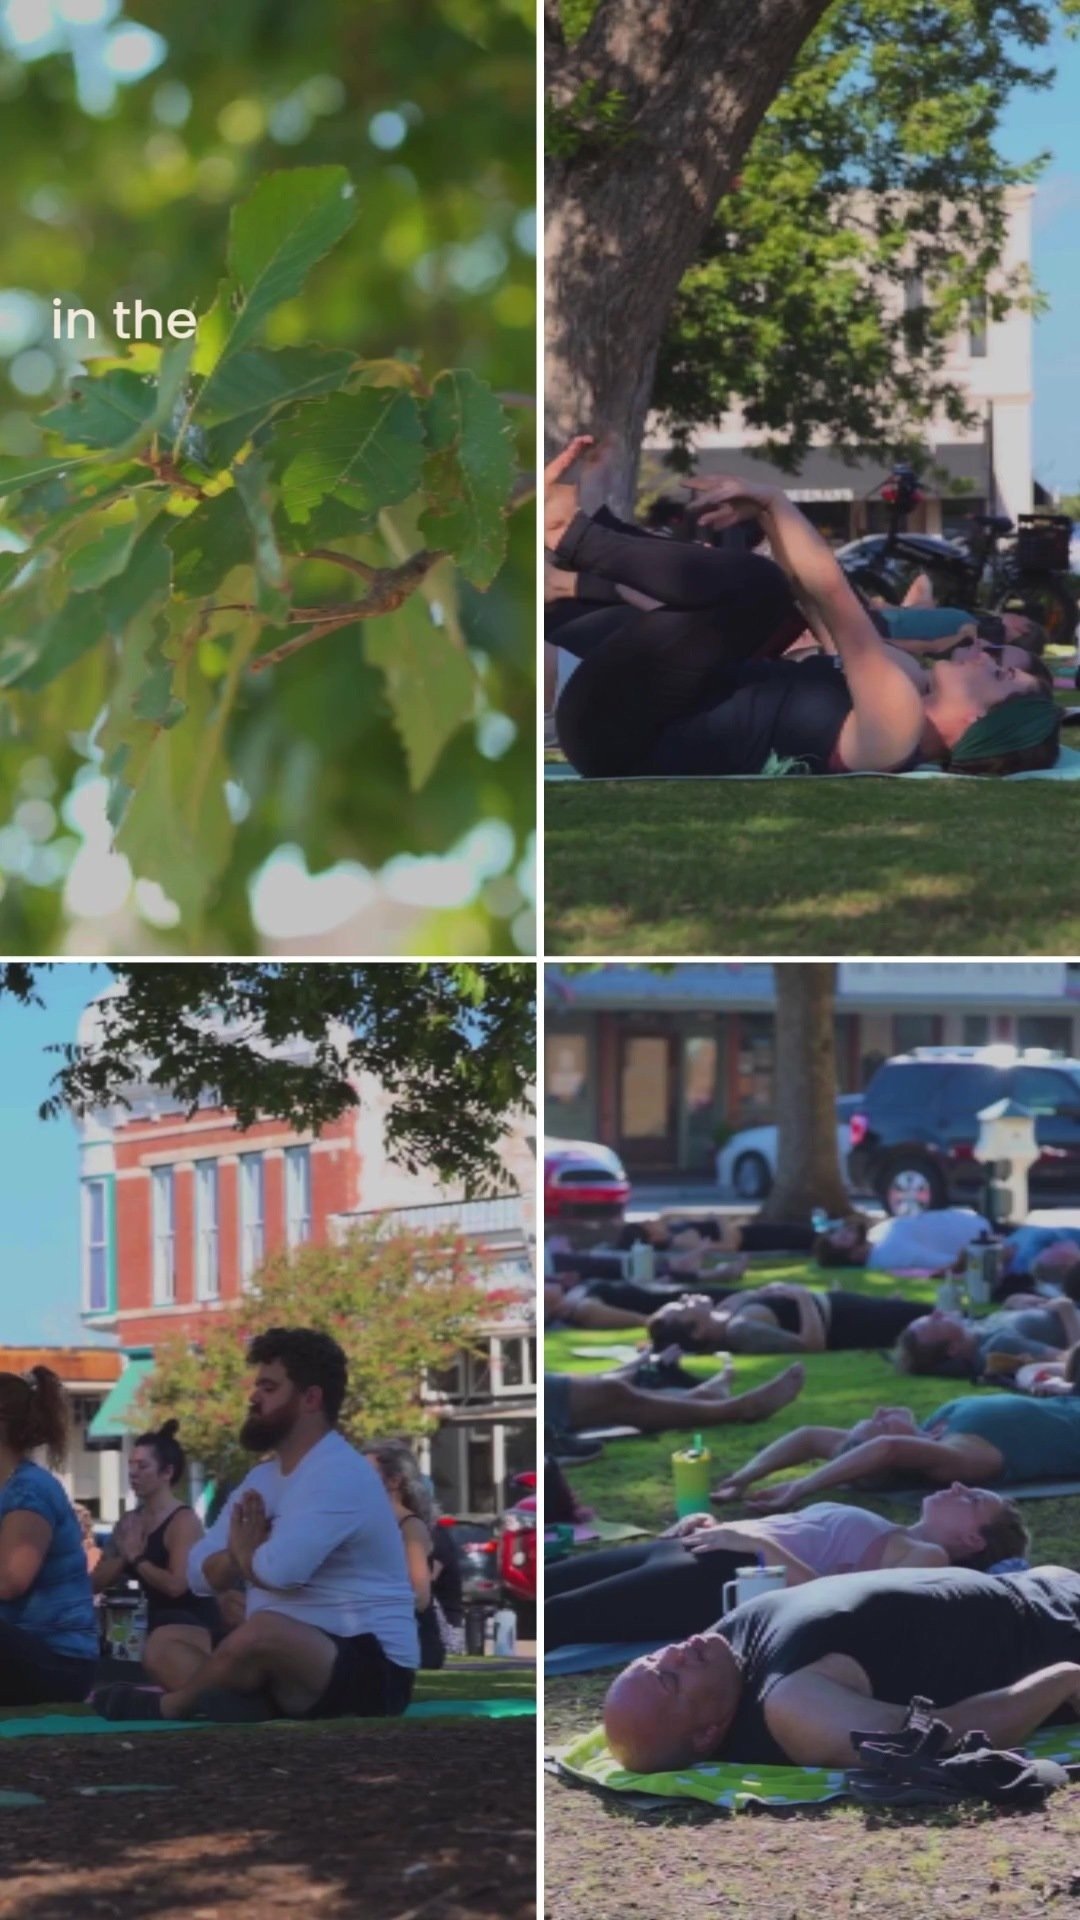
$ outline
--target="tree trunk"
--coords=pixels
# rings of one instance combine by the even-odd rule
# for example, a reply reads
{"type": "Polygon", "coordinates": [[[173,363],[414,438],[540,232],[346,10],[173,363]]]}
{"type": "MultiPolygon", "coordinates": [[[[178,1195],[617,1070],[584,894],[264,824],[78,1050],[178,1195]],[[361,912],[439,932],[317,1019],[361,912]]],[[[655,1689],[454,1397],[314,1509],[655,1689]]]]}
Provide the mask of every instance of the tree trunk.
{"type": "Polygon", "coordinates": [[[830,0],[599,0],[588,30],[572,48],[564,40],[556,0],[545,0],[545,28],[550,157],[546,167],[546,403],[549,452],[580,430],[610,439],[613,452],[604,483],[607,500],[618,510],[629,511],[658,350],[672,301],[722,194],[730,188],[759,123],[830,0]]]}
{"type": "Polygon", "coordinates": [[[778,1092],[778,1162],[776,1182],[759,1216],[762,1220],[808,1222],[814,1207],[821,1207],[834,1217],[850,1211],[850,1201],[839,1164],[836,1127],[837,1092],[834,1014],[836,967],[831,963],[778,963],[774,968],[776,991],[775,1079],[778,1092]]]}

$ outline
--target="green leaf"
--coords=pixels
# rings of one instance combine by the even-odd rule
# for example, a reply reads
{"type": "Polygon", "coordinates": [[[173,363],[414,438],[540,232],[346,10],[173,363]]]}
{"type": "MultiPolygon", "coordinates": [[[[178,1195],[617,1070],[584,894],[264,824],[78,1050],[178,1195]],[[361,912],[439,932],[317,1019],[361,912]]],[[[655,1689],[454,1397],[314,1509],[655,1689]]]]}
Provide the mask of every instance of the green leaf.
{"type": "Polygon", "coordinates": [[[172,557],[166,542],[167,524],[158,518],[140,534],[124,571],[106,582],[100,593],[109,631],[117,638],[121,638],[130,622],[139,614],[156,608],[167,600],[171,583],[172,557]]]}
{"type": "Polygon", "coordinates": [[[410,394],[390,388],[365,388],[306,409],[280,431],[275,449],[275,460],[282,477],[282,503],[291,521],[304,523],[327,495],[345,489],[348,505],[360,515],[373,514],[408,497],[418,486],[422,469],[422,428],[417,404],[410,394]]]}
{"type": "Polygon", "coordinates": [[[0,460],[0,498],[9,497],[41,482],[69,472],[80,465],[89,463],[93,456],[87,455],[81,457],[51,458],[39,456],[29,462],[12,458],[0,460]]]}
{"type": "Polygon", "coordinates": [[[254,560],[256,580],[256,607],[275,624],[281,624],[289,608],[288,583],[273,524],[273,498],[267,466],[259,455],[251,454],[247,460],[233,469],[237,491],[254,537],[254,560]]]}
{"type": "Polygon", "coordinates": [[[117,849],[128,858],[137,877],[158,881],[189,923],[201,912],[228,859],[234,831],[223,792],[228,772],[219,743],[207,758],[206,735],[212,718],[213,694],[201,677],[192,691],[192,705],[179,724],[157,733],[142,759],[134,792],[124,813],[116,839],[117,849]]]}
{"type": "Polygon", "coordinates": [[[252,527],[238,491],[233,487],[201,504],[186,518],[174,523],[168,537],[174,558],[175,591],[185,597],[198,598],[211,594],[219,587],[225,575],[236,566],[250,564],[252,559],[252,527]]]}
{"type": "Polygon", "coordinates": [[[104,612],[99,599],[91,594],[70,598],[41,628],[32,643],[32,651],[19,667],[14,651],[9,654],[9,642],[0,658],[0,685],[14,686],[27,693],[40,691],[107,636],[104,612]]]}
{"type": "Polygon", "coordinates": [[[192,418],[207,428],[206,457],[208,465],[218,469],[225,467],[255,431],[281,409],[300,400],[328,392],[341,385],[355,358],[348,350],[329,350],[318,347],[289,347],[275,352],[253,351],[238,353],[224,364],[215,378],[208,405],[204,387],[192,410],[192,418]]]}
{"type": "Polygon", "coordinates": [[[218,391],[227,363],[256,336],[269,314],[278,305],[299,293],[311,269],[348,230],[356,216],[354,191],[345,168],[331,167],[278,171],[263,178],[246,201],[233,212],[228,260],[232,278],[221,289],[213,314],[224,333],[218,356],[199,397],[203,410],[217,408],[218,391]]]}
{"type": "Polygon", "coordinates": [[[70,390],[68,399],[42,416],[42,425],[71,443],[101,449],[121,448],[149,421],[154,411],[157,385],[152,378],[125,368],[114,368],[96,377],[82,375],[70,390]]]}
{"type": "Polygon", "coordinates": [[[424,489],[430,504],[419,525],[429,545],[452,554],[465,576],[480,589],[490,585],[505,557],[507,541],[505,514],[513,482],[514,460],[508,425],[502,406],[490,388],[467,369],[439,374],[425,413],[431,455],[424,468],[424,489]]]}
{"type": "MultiPolygon", "coordinates": [[[[119,523],[107,525],[99,535],[85,539],[84,543],[67,554],[66,577],[75,594],[99,588],[125,570],[141,533],[162,509],[162,501],[139,503],[133,516],[119,523]]],[[[82,525],[75,532],[92,535],[93,521],[104,516],[86,514],[82,525]]]]}
{"type": "Polygon", "coordinates": [[[473,713],[476,695],[476,677],[467,655],[456,647],[444,628],[434,623],[430,607],[420,596],[414,596],[395,613],[365,623],[364,646],[366,660],[382,669],[393,718],[404,745],[411,788],[416,791],[427,782],[446,744],[473,713]]]}

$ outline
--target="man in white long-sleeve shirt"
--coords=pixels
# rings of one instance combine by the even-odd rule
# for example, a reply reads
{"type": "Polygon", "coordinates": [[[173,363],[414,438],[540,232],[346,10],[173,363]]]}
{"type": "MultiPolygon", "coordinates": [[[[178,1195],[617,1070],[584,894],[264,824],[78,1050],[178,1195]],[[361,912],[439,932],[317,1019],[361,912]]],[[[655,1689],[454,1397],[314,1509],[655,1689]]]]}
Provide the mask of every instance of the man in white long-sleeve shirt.
{"type": "Polygon", "coordinates": [[[209,1653],[178,1638],[172,1671],[187,1665],[190,1676],[167,1692],[124,1685],[99,1688],[92,1698],[98,1711],[111,1718],[305,1718],[402,1713],[408,1703],[419,1656],[414,1601],[400,1530],[377,1471],[335,1428],[348,1381],[345,1354],[330,1336],[307,1329],[276,1329],[257,1336],[246,1357],[256,1371],[240,1441],[252,1452],[271,1455],[252,1469],[188,1559],[190,1590],[207,1596],[246,1585],[246,1619],[209,1653]]]}

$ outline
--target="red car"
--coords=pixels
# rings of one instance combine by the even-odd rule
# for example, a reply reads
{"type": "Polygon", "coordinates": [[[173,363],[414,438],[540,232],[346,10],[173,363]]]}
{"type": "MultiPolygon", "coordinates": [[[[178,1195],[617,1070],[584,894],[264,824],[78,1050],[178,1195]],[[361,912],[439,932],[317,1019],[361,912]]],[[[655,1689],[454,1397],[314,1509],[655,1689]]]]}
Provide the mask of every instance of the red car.
{"type": "Polygon", "coordinates": [[[589,1219],[595,1221],[621,1220],[631,1189],[625,1171],[617,1155],[609,1149],[594,1143],[552,1139],[544,1143],[544,1215],[548,1222],[589,1219]]]}
{"type": "Polygon", "coordinates": [[[520,1631],[523,1623],[530,1636],[537,1596],[537,1554],[536,1473],[527,1472],[516,1476],[515,1486],[522,1490],[522,1497],[502,1515],[497,1537],[499,1578],[503,1597],[514,1606],[518,1614],[520,1631]]]}

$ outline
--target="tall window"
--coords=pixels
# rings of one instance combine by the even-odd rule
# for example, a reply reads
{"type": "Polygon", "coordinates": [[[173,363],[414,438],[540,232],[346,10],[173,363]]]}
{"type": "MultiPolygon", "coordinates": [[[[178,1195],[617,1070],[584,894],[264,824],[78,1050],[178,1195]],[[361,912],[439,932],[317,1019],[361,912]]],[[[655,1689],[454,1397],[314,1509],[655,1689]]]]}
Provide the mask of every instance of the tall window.
{"type": "Polygon", "coordinates": [[[304,1146],[285,1149],[286,1223],[287,1244],[291,1249],[311,1239],[311,1183],[310,1148],[304,1146]]]}
{"type": "Polygon", "coordinates": [[[196,1297],[205,1300],[217,1298],[220,1292],[218,1178],[217,1161],[205,1161],[196,1165],[195,1220],[196,1244],[196,1297]]]}
{"type": "Polygon", "coordinates": [[[261,1263],[264,1253],[264,1171],[262,1154],[241,1155],[239,1162],[240,1180],[240,1271],[242,1283],[247,1284],[261,1263]]]}
{"type": "Polygon", "coordinates": [[[85,1181],[83,1188],[86,1308],[90,1312],[106,1311],[109,1305],[108,1288],[108,1218],[106,1182],[102,1179],[85,1181]]]}
{"type": "Polygon", "coordinates": [[[152,1169],[153,1288],[153,1304],[169,1304],[175,1300],[175,1243],[174,1168],[166,1167],[152,1169]]]}

